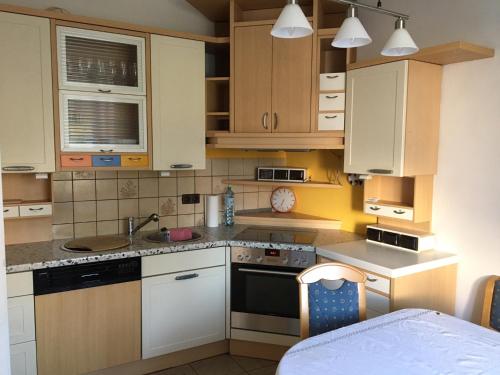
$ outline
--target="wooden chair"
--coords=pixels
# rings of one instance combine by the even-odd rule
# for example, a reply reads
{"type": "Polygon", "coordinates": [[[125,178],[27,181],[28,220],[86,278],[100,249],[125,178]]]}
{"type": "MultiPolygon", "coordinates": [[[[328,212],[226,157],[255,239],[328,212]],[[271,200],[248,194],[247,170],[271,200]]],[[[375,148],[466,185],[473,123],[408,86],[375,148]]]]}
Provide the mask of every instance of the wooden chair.
{"type": "Polygon", "coordinates": [[[329,331],[362,321],[366,319],[366,296],[365,287],[366,275],[358,269],[339,263],[322,263],[305,270],[296,277],[300,285],[300,334],[302,339],[329,331]]]}
{"type": "Polygon", "coordinates": [[[486,285],[481,324],[483,326],[500,332],[500,276],[491,276],[488,280],[486,285]]]}

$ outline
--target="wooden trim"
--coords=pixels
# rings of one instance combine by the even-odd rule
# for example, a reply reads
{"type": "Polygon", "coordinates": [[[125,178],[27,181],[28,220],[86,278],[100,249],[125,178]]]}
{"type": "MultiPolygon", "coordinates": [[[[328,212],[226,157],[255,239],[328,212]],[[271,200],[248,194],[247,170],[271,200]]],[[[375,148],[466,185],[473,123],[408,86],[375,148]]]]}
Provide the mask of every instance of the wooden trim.
{"type": "Polygon", "coordinates": [[[481,326],[488,328],[493,329],[490,324],[491,322],[491,309],[493,300],[493,296],[495,287],[495,283],[500,280],[500,276],[490,276],[487,281],[485,289],[483,305],[481,321],[481,326]]]}
{"type": "Polygon", "coordinates": [[[222,182],[226,184],[236,185],[257,186],[284,186],[288,187],[309,188],[319,188],[336,189],[340,189],[344,186],[340,185],[333,184],[326,182],[313,182],[315,181],[301,183],[299,182],[293,182],[271,181],[262,181],[247,179],[224,179],[222,182]]]}
{"type": "Polygon", "coordinates": [[[229,351],[231,355],[243,356],[263,359],[277,361],[281,360],[281,359],[289,347],[283,346],[264,343],[258,343],[238,340],[230,339],[229,351]]]}
{"type": "Polygon", "coordinates": [[[147,139],[148,167],[145,169],[153,169],[153,142],[152,107],[152,83],[151,50],[151,35],[147,34],[145,37],[146,41],[145,46],[145,53],[146,87],[146,119],[147,139]]]}
{"type": "Polygon", "coordinates": [[[440,65],[445,65],[494,57],[495,53],[494,49],[462,41],[456,41],[450,43],[424,48],[417,53],[412,55],[399,57],[378,57],[374,59],[353,63],[348,65],[347,70],[357,69],[396,61],[407,60],[413,60],[440,65]]]}
{"type": "Polygon", "coordinates": [[[89,373],[88,375],[140,375],[160,371],[168,368],[175,367],[223,354],[229,353],[229,340],[224,340],[218,342],[205,345],[149,359],[145,359],[114,367],[89,373]]]}
{"type": "Polygon", "coordinates": [[[300,302],[300,338],[304,339],[309,337],[309,312],[308,289],[309,284],[317,282],[321,280],[339,280],[343,279],[347,281],[353,282],[358,284],[358,294],[359,320],[362,321],[366,319],[366,296],[365,285],[367,277],[365,273],[354,267],[345,264],[332,262],[318,264],[307,269],[297,276],[297,280],[299,284],[300,302]]]}
{"type": "Polygon", "coordinates": [[[84,24],[100,27],[107,27],[124,31],[128,31],[155,34],[200,41],[217,44],[223,44],[227,43],[227,38],[202,35],[185,32],[179,32],[157,27],[153,27],[140,25],[118,21],[114,21],[98,18],[68,14],[19,6],[4,4],[0,4],[0,11],[5,12],[21,14],[47,18],[60,21],[66,21],[80,24],[78,27],[82,28],[84,24]]]}
{"type": "Polygon", "coordinates": [[[56,26],[60,26],[80,29],[87,30],[102,32],[138,37],[145,38],[149,33],[139,32],[131,30],[117,29],[112,27],[97,25],[84,24],[80,23],[61,20],[54,20],[56,26]]]}

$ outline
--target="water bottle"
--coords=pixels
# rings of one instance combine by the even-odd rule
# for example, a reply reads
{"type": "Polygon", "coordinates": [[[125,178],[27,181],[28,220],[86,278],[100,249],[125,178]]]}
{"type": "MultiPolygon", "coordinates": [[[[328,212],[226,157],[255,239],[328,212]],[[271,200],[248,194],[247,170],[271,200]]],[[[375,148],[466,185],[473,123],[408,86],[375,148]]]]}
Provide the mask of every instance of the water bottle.
{"type": "Polygon", "coordinates": [[[224,223],[226,226],[230,226],[234,225],[234,193],[231,188],[231,186],[228,186],[224,198],[225,207],[224,216],[224,223]]]}

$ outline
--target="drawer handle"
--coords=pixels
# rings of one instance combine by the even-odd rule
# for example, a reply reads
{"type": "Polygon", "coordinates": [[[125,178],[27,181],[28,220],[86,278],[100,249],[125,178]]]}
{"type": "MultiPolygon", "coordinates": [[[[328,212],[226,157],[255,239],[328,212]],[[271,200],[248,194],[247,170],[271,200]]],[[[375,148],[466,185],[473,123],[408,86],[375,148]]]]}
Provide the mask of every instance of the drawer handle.
{"type": "Polygon", "coordinates": [[[113,159],[111,158],[104,158],[102,157],[98,159],[100,160],[100,161],[108,163],[111,162],[113,162],[113,159]]]}
{"type": "Polygon", "coordinates": [[[175,279],[177,281],[179,281],[191,279],[199,277],[199,274],[195,273],[191,274],[187,274],[187,275],[176,276],[175,279]]]}
{"type": "Polygon", "coordinates": [[[29,211],[41,211],[45,209],[42,207],[38,208],[29,208],[29,211]]]}
{"type": "Polygon", "coordinates": [[[6,213],[10,211],[10,209],[5,209],[4,208],[3,213],[6,213]]]}
{"type": "Polygon", "coordinates": [[[100,152],[105,153],[110,153],[114,151],[113,149],[106,150],[102,149],[101,148],[100,152]]]}
{"type": "Polygon", "coordinates": [[[370,282],[376,282],[379,280],[377,278],[373,278],[367,277],[367,281],[370,282]]]}
{"type": "Polygon", "coordinates": [[[68,158],[72,161],[83,161],[84,159],[83,157],[79,158],[75,158],[71,157],[72,158],[68,158]]]}
{"type": "Polygon", "coordinates": [[[188,169],[193,167],[193,165],[191,164],[172,164],[170,167],[173,169],[188,169]]]}
{"type": "Polygon", "coordinates": [[[128,160],[131,161],[140,161],[143,159],[139,157],[132,158],[134,157],[129,157],[128,160]]]}
{"type": "Polygon", "coordinates": [[[102,89],[98,89],[99,92],[104,93],[111,93],[112,91],[110,89],[106,90],[102,89]]]}
{"type": "Polygon", "coordinates": [[[369,206],[370,210],[377,211],[381,209],[380,207],[374,206],[370,206],[370,208],[369,206]]]}
{"type": "Polygon", "coordinates": [[[339,77],[339,75],[335,75],[333,76],[329,75],[325,77],[328,79],[335,79],[339,77]]]}
{"type": "Polygon", "coordinates": [[[404,214],[407,212],[403,210],[393,210],[394,213],[400,215],[404,214]]]}
{"type": "Polygon", "coordinates": [[[274,130],[278,129],[279,120],[278,115],[279,114],[275,112],[274,115],[275,122],[274,126],[274,130]]]}
{"type": "Polygon", "coordinates": [[[338,117],[337,115],[333,116],[325,116],[326,119],[334,119],[338,117]]]}
{"type": "Polygon", "coordinates": [[[334,99],[338,98],[338,95],[332,96],[327,95],[326,98],[329,99],[334,99]]]}
{"type": "Polygon", "coordinates": [[[7,167],[3,167],[2,170],[5,171],[33,171],[35,168],[31,166],[9,166],[7,167]]]}
{"type": "Polygon", "coordinates": [[[267,130],[268,128],[267,120],[268,120],[269,113],[267,112],[265,112],[262,117],[261,119],[262,127],[267,130]]]}
{"type": "Polygon", "coordinates": [[[370,173],[379,174],[392,174],[393,172],[393,170],[383,169],[370,169],[366,172],[370,173]]]}

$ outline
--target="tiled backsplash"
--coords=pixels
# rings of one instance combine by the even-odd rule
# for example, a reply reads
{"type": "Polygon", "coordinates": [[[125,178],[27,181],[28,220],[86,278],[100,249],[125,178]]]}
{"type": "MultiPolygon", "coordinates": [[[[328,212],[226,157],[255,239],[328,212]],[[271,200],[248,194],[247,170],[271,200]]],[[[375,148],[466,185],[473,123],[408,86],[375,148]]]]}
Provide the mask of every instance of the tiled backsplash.
{"type": "MultiPolygon", "coordinates": [[[[159,172],[147,171],[131,171],[63,172],[54,173],[52,177],[53,211],[53,239],[124,233],[127,229],[127,217],[145,218],[155,212],[161,216],[159,223],[152,222],[143,228],[144,231],[166,227],[170,228],[199,225],[204,225],[205,194],[223,194],[227,186],[221,181],[228,178],[254,178],[256,166],[283,165],[285,159],[207,159],[207,166],[205,170],[172,172],[170,177],[159,177],[159,172]],[[182,194],[200,193],[200,204],[182,204],[181,199],[182,194]]],[[[236,210],[247,209],[266,208],[270,207],[270,188],[262,186],[232,186],[235,193],[235,202],[236,210]]]]}

